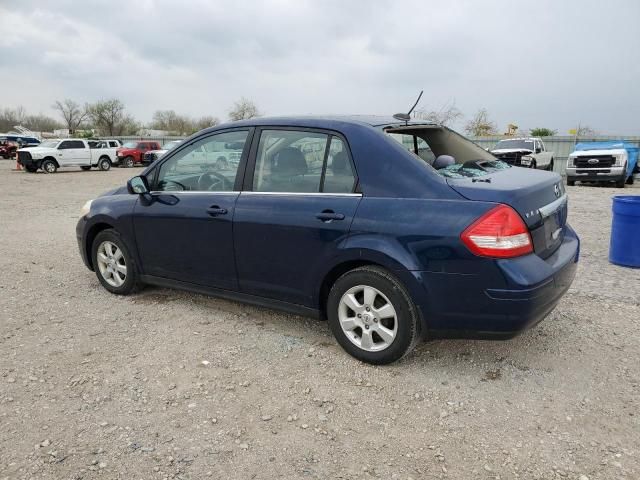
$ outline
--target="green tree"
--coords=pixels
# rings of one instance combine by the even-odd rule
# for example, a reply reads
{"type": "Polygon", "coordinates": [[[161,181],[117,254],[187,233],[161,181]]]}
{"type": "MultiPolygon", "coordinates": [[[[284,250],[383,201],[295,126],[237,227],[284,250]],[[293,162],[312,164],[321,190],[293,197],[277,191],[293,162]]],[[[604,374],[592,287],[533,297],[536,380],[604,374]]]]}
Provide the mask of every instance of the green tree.
{"type": "Polygon", "coordinates": [[[538,127],[530,130],[530,135],[534,137],[538,137],[553,136],[557,134],[557,130],[542,127],[538,127]]]}

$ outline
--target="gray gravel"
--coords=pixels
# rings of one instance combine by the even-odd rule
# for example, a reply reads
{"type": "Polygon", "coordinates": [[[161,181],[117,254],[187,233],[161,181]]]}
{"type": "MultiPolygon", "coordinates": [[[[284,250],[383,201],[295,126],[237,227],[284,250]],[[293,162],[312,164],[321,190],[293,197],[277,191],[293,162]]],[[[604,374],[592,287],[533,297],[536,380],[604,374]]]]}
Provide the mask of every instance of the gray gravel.
{"type": "MultiPolygon", "coordinates": [[[[79,209],[86,200],[123,182],[137,170],[116,169],[109,172],[66,171],[52,175],[11,172],[12,162],[1,161],[0,170],[0,478],[122,478],[242,478],[553,479],[640,479],[640,271],[611,266],[607,261],[611,196],[620,190],[597,187],[570,187],[570,221],[582,238],[582,259],[575,284],[555,311],[536,328],[508,342],[440,341],[423,344],[408,358],[389,367],[366,366],[350,358],[334,343],[326,323],[192,294],[149,287],[133,297],[117,297],[106,292],[79,259],[74,231],[79,209]]],[[[624,192],[640,193],[636,186],[624,192]]]]}

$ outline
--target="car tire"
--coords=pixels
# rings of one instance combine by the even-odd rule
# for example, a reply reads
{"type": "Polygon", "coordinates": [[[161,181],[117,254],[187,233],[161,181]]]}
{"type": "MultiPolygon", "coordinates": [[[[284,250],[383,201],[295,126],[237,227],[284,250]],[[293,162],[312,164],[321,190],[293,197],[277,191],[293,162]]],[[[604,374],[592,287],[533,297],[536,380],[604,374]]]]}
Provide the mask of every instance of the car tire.
{"type": "Polygon", "coordinates": [[[615,184],[617,188],[625,188],[626,180],[624,177],[623,179],[617,180],[615,184]]]}
{"type": "Polygon", "coordinates": [[[532,169],[536,169],[537,167],[537,163],[535,159],[531,161],[530,168],[532,169]]]}
{"type": "Polygon", "coordinates": [[[36,173],[38,169],[39,168],[33,165],[29,165],[25,167],[25,170],[30,173],[36,173]]]}
{"type": "Polygon", "coordinates": [[[57,166],[55,162],[55,161],[49,159],[43,161],[41,167],[44,173],[54,173],[56,172],[58,167],[57,166]]]}
{"type": "Polygon", "coordinates": [[[126,156],[122,161],[122,166],[127,167],[125,168],[130,168],[134,166],[134,160],[132,156],[126,156]]]}
{"type": "Polygon", "coordinates": [[[99,160],[98,164],[98,168],[102,171],[106,171],[110,170],[111,166],[111,162],[108,158],[104,157],[103,157],[99,160]]]}
{"type": "Polygon", "coordinates": [[[133,293],[139,289],[139,275],[135,263],[131,254],[118,232],[114,229],[106,229],[97,234],[92,244],[91,257],[95,273],[103,287],[112,293],[120,295],[125,295],[133,293]]]}
{"type": "Polygon", "coordinates": [[[326,306],[329,325],[336,339],[346,352],[361,361],[372,364],[388,364],[400,359],[412,351],[420,337],[420,325],[418,311],[405,288],[398,279],[382,268],[373,266],[366,266],[349,271],[340,277],[334,284],[329,293],[326,306]]]}
{"type": "Polygon", "coordinates": [[[570,186],[575,186],[575,180],[567,180],[567,185],[570,186]]]}
{"type": "Polygon", "coordinates": [[[548,171],[553,171],[554,167],[554,161],[553,157],[550,161],[550,162],[547,168],[548,171]]]}
{"type": "Polygon", "coordinates": [[[628,185],[633,185],[634,183],[634,175],[632,174],[627,178],[626,183],[628,185]]]}
{"type": "Polygon", "coordinates": [[[87,171],[91,170],[91,166],[81,166],[81,168],[83,171],[87,171]]]}

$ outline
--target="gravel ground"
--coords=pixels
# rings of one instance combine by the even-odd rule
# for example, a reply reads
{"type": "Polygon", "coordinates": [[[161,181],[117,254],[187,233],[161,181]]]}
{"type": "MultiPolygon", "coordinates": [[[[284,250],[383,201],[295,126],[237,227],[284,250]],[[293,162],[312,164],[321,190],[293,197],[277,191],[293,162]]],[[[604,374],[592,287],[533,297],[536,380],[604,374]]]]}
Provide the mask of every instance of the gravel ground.
{"type": "MultiPolygon", "coordinates": [[[[440,341],[422,344],[413,355],[389,367],[374,367],[352,360],[333,341],[327,323],[193,294],[148,287],[136,296],[120,297],[107,293],[79,259],[74,228],[83,201],[122,183],[137,170],[116,169],[109,172],[66,171],[52,175],[11,172],[12,162],[1,161],[0,172],[0,478],[88,478],[153,479],[246,478],[551,479],[640,479],[640,271],[612,266],[607,262],[611,196],[621,190],[589,186],[570,187],[570,221],[583,239],[582,257],[576,282],[555,311],[537,327],[508,342],[440,341]]],[[[624,193],[640,193],[636,185],[624,193]]]]}

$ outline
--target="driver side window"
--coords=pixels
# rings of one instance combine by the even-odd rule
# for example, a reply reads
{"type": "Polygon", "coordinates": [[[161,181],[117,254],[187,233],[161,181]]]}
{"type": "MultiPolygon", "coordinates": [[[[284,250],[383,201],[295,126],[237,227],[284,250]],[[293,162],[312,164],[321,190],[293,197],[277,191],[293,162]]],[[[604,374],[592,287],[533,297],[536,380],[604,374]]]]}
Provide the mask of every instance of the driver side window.
{"type": "Polygon", "coordinates": [[[244,130],[216,134],[203,138],[191,144],[178,152],[160,166],[154,190],[161,191],[233,191],[240,161],[249,131],[244,130]]]}

